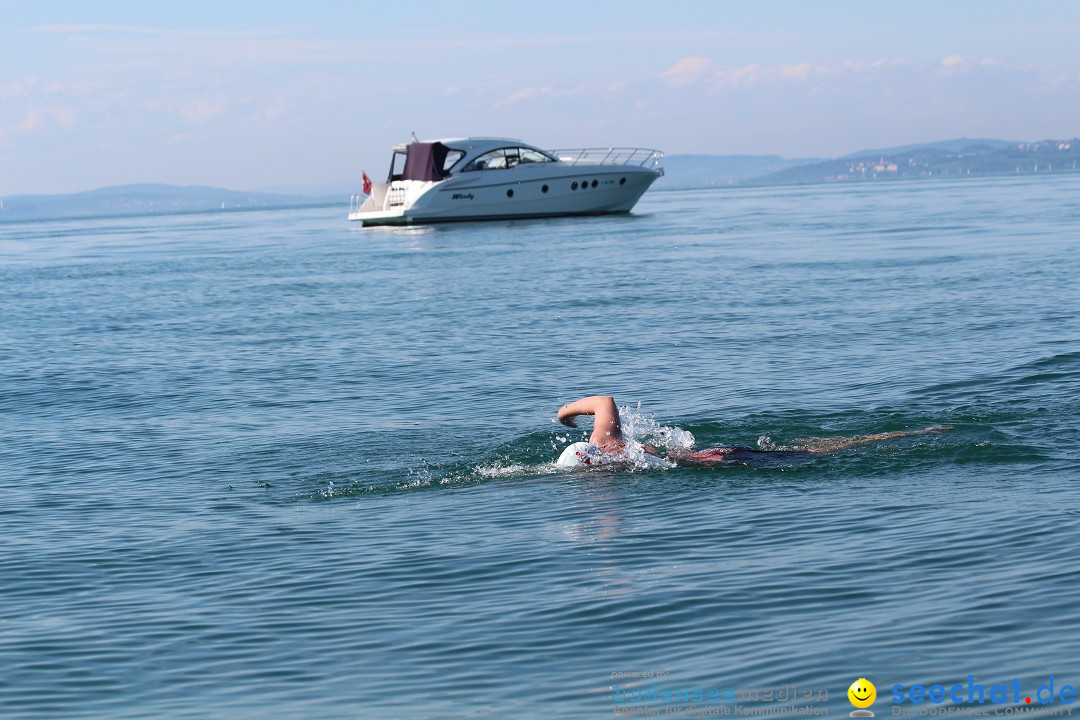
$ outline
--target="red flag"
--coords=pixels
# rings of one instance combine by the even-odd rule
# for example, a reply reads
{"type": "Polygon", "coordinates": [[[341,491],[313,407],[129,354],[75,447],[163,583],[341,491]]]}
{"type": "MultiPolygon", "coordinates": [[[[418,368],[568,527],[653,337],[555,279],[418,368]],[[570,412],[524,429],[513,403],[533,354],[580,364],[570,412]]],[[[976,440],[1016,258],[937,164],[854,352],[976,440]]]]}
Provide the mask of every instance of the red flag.
{"type": "Polygon", "coordinates": [[[362,170],[362,192],[366,195],[371,193],[372,189],[372,183],[369,177],[362,170]]]}

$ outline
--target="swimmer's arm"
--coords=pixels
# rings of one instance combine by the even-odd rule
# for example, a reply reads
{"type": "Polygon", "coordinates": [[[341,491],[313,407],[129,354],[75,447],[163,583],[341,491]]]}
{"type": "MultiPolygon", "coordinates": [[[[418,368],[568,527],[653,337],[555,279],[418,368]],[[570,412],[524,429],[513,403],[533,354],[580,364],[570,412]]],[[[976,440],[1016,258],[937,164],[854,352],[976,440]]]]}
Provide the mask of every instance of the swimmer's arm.
{"type": "Polygon", "coordinates": [[[599,395],[584,398],[562,406],[557,413],[559,422],[570,427],[576,427],[573,419],[580,415],[591,415],[595,417],[593,430],[590,442],[602,447],[613,440],[621,442],[622,438],[621,427],[618,410],[612,397],[599,395]]]}

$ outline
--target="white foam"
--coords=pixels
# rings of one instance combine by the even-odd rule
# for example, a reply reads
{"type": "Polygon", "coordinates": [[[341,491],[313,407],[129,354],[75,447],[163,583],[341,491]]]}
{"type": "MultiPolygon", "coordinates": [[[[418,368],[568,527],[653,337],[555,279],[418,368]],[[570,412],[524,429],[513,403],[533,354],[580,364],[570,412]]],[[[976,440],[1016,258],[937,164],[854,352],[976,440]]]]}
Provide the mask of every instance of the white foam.
{"type": "Polygon", "coordinates": [[[510,464],[505,466],[498,462],[496,462],[489,466],[477,466],[473,468],[474,472],[484,478],[494,478],[525,474],[531,469],[526,466],[521,464],[510,464]]]}
{"type": "Polygon", "coordinates": [[[619,408],[621,425],[624,438],[628,445],[646,443],[669,449],[689,449],[693,447],[695,439],[691,432],[675,426],[668,426],[662,425],[651,415],[639,412],[640,404],[637,409],[627,406],[619,408]]]}

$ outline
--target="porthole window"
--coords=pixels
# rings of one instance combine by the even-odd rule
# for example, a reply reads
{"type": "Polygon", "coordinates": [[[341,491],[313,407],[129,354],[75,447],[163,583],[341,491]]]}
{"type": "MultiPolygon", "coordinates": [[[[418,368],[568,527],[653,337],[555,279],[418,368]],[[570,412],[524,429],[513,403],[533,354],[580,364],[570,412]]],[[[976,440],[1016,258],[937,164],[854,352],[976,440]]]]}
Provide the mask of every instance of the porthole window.
{"type": "Polygon", "coordinates": [[[592,188],[596,188],[598,185],[598,181],[595,179],[593,179],[591,184],[592,188]]]}
{"type": "Polygon", "coordinates": [[[620,185],[625,185],[626,181],[626,177],[622,177],[619,182],[620,185]]]}
{"type": "Polygon", "coordinates": [[[542,193],[547,193],[549,189],[549,186],[545,184],[541,187],[542,193]]]}
{"type": "Polygon", "coordinates": [[[512,198],[514,195],[514,190],[512,189],[508,189],[506,193],[506,194],[508,198],[512,198]]]}
{"type": "Polygon", "coordinates": [[[577,190],[578,188],[578,184],[576,181],[572,183],[571,188],[573,190],[577,190]]]}

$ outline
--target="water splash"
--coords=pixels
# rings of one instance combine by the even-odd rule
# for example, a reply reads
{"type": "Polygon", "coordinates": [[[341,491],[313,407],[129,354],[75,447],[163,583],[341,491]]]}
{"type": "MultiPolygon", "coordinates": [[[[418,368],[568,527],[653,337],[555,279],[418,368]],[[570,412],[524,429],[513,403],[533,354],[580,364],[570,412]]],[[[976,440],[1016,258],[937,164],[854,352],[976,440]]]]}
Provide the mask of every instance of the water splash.
{"type": "Polygon", "coordinates": [[[695,439],[692,433],[681,428],[662,425],[651,415],[641,412],[639,403],[637,407],[624,406],[619,408],[623,438],[626,444],[625,449],[616,456],[611,458],[611,463],[604,463],[634,471],[641,470],[674,468],[675,464],[669,461],[658,462],[657,457],[645,450],[645,445],[650,445],[659,450],[689,449],[694,445],[695,439]]]}
{"type": "Polygon", "coordinates": [[[529,474],[529,471],[534,469],[518,463],[512,463],[504,466],[500,461],[487,466],[475,466],[472,471],[483,478],[495,478],[529,474]]]}
{"type": "Polygon", "coordinates": [[[659,423],[654,416],[640,412],[640,403],[636,408],[625,406],[619,408],[620,416],[624,438],[629,444],[637,444],[648,443],[659,448],[672,449],[691,449],[695,443],[695,439],[692,433],[676,426],[666,426],[659,423]]]}

